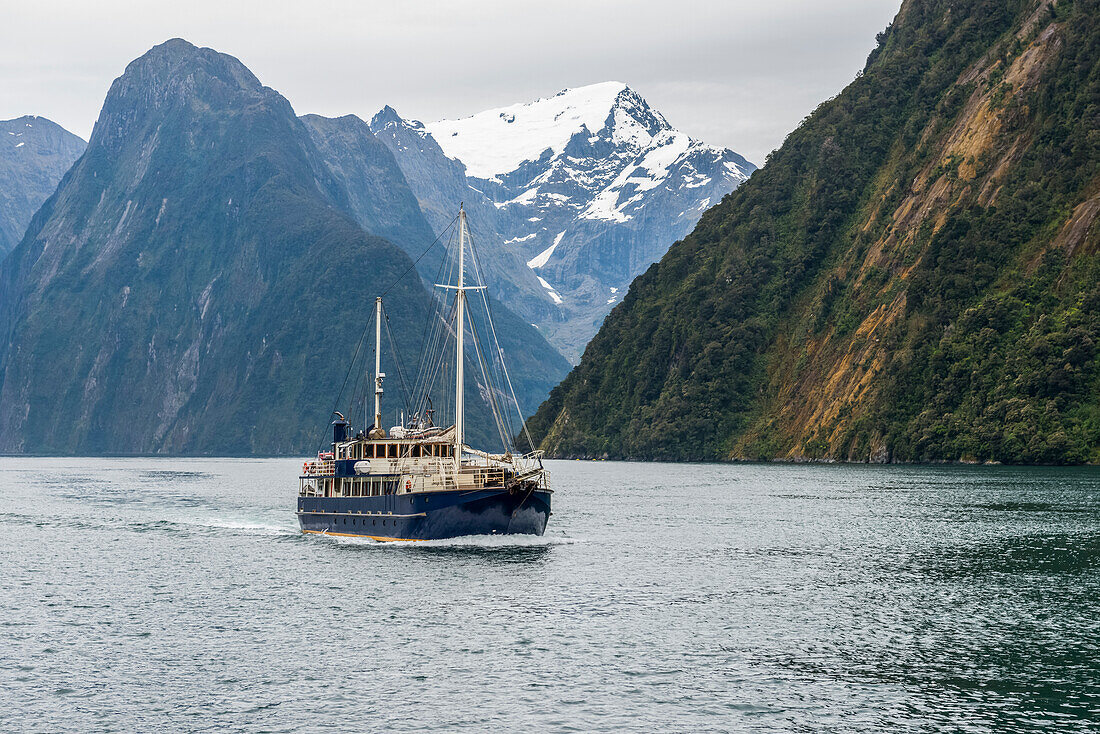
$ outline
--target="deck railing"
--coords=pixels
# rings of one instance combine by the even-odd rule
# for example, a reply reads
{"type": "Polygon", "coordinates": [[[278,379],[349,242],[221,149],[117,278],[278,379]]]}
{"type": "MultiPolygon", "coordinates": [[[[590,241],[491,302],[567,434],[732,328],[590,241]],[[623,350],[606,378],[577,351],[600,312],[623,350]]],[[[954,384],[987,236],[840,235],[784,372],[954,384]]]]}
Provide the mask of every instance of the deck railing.
{"type": "Polygon", "coordinates": [[[335,474],[335,462],[331,460],[315,460],[305,462],[303,469],[303,476],[331,476],[335,474]]]}

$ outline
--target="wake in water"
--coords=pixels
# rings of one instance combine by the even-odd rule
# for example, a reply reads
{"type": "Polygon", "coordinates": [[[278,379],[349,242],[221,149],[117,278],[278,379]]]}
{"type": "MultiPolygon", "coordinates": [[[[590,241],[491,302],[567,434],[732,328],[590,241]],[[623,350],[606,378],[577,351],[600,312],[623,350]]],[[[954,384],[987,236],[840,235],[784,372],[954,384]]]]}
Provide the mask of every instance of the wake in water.
{"type": "Polygon", "coordinates": [[[298,535],[300,531],[296,525],[267,523],[247,520],[198,518],[179,518],[168,521],[175,524],[214,529],[221,529],[249,533],[268,535],[298,535]]]}
{"type": "Polygon", "coordinates": [[[527,535],[483,535],[419,541],[408,540],[378,541],[368,538],[320,535],[314,537],[324,537],[343,545],[402,548],[486,548],[490,549],[535,548],[542,548],[580,543],[585,541],[579,539],[557,536],[552,537],[527,535]]]}

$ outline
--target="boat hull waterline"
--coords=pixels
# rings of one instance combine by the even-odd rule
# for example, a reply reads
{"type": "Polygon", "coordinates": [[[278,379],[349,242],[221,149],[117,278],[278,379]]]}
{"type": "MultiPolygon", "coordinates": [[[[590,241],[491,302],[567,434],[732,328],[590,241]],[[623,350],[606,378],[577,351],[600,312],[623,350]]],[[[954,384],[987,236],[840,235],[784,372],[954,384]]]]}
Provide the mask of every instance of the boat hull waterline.
{"type": "Polygon", "coordinates": [[[445,491],[362,497],[298,497],[298,515],[303,533],[366,538],[382,541],[420,541],[479,535],[543,535],[550,513],[551,491],[539,489],[512,493],[503,488],[486,488],[467,491],[445,491]]]}

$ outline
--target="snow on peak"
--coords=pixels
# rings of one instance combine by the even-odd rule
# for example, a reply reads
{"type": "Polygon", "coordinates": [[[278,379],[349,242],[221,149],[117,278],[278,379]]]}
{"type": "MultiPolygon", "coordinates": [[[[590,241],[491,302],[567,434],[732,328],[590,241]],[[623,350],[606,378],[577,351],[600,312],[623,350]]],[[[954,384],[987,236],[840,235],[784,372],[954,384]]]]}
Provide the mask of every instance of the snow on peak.
{"type": "Polygon", "coordinates": [[[644,100],[623,83],[613,81],[564,90],[551,97],[541,98],[536,101],[487,110],[466,118],[429,123],[426,128],[448,156],[463,161],[470,176],[486,179],[493,179],[515,170],[524,162],[538,160],[549,149],[552,156],[562,153],[572,137],[583,129],[594,135],[604,129],[610,120],[617,130],[616,136],[645,145],[648,141],[645,126],[631,120],[640,114],[662,126],[668,126],[663,117],[649,109],[644,100]]]}
{"type": "Polygon", "coordinates": [[[544,267],[562,240],[566,232],[562,230],[555,238],[552,245],[551,245],[526,263],[529,268],[534,269],[544,267]]]}

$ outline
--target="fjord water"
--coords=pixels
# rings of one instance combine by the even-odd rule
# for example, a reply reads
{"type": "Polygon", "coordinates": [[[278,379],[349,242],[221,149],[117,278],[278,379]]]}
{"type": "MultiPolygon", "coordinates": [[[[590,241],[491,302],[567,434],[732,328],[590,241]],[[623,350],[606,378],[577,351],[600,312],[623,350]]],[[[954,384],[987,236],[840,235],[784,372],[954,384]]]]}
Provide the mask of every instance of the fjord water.
{"type": "Polygon", "coordinates": [[[416,544],[392,544],[299,535],[294,514],[295,460],[0,459],[0,731],[331,730],[738,731],[1082,731],[1100,720],[1100,472],[1092,469],[724,465],[549,462],[556,491],[554,513],[545,538],[479,538],[416,544]]]}

